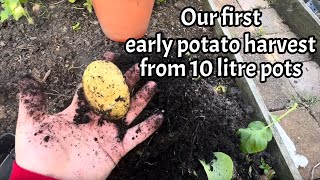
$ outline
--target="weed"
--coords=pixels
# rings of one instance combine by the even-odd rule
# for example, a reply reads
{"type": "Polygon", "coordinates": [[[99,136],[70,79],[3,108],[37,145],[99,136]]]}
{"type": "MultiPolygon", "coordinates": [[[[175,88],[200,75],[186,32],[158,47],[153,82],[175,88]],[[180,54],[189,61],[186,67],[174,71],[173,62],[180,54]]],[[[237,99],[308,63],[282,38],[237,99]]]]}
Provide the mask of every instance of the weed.
{"type": "Polygon", "coordinates": [[[166,0],[157,0],[156,3],[158,4],[162,4],[166,3],[166,0]]]}
{"type": "Polygon", "coordinates": [[[72,26],[72,29],[75,31],[77,31],[81,29],[80,24],[78,21],[77,23],[72,26]]]}
{"type": "MultiPolygon", "coordinates": [[[[93,11],[92,0],[86,0],[86,1],[83,5],[88,11],[90,13],[94,12],[93,11]]],[[[74,3],[78,0],[67,0],[71,3],[74,3]]]]}
{"type": "Polygon", "coordinates": [[[216,93],[221,94],[226,93],[227,90],[225,86],[221,85],[219,85],[215,87],[214,90],[216,93]]]}
{"type": "Polygon", "coordinates": [[[269,164],[268,165],[262,157],[261,156],[261,161],[260,161],[261,163],[259,167],[259,168],[263,170],[264,174],[264,175],[266,178],[268,180],[272,179],[274,177],[275,173],[274,169],[272,169],[272,168],[269,164]]]}
{"type": "Polygon", "coordinates": [[[278,0],[267,0],[267,2],[271,5],[272,5],[276,4],[278,0]]]}
{"type": "Polygon", "coordinates": [[[90,13],[94,12],[93,11],[92,0],[86,0],[86,1],[83,5],[88,11],[90,13]]]}
{"type": "Polygon", "coordinates": [[[316,96],[312,96],[312,97],[307,98],[303,100],[304,105],[307,107],[309,107],[319,102],[320,102],[320,98],[316,96]]]}
{"type": "Polygon", "coordinates": [[[263,158],[261,156],[261,162],[260,160],[261,163],[259,167],[261,169],[264,171],[264,174],[268,174],[269,170],[273,168],[268,164],[267,164],[263,158]]]}
{"type": "Polygon", "coordinates": [[[3,9],[0,13],[0,22],[4,22],[6,20],[11,16],[17,21],[23,16],[25,16],[27,19],[29,24],[33,24],[33,20],[30,16],[27,10],[26,11],[22,5],[28,2],[28,0],[0,0],[1,5],[3,9]]]}
{"type": "Polygon", "coordinates": [[[259,37],[263,37],[262,36],[266,35],[266,33],[263,28],[264,27],[259,27],[257,33],[258,38],[259,37]]]}

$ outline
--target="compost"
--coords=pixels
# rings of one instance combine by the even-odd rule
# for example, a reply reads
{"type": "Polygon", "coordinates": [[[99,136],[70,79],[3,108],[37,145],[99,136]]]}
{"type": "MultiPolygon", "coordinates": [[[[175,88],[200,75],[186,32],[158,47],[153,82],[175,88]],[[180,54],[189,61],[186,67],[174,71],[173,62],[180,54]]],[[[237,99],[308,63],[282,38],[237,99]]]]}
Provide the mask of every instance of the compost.
{"type": "MultiPolygon", "coordinates": [[[[163,112],[165,119],[164,123],[154,135],[143,143],[139,145],[122,159],[109,178],[112,179],[206,179],[206,175],[198,159],[203,159],[208,162],[213,159],[213,152],[221,151],[230,155],[234,162],[235,166],[235,179],[257,179],[261,173],[258,167],[260,162],[260,157],[264,157],[268,161],[271,159],[267,153],[262,154],[251,157],[253,161],[248,161],[245,155],[240,152],[238,145],[238,141],[235,135],[235,131],[241,127],[245,127],[251,120],[253,109],[244,102],[242,98],[241,93],[235,85],[234,79],[226,78],[220,79],[213,76],[206,79],[193,79],[190,77],[179,78],[167,77],[162,77],[142,78],[135,90],[136,92],[146,81],[153,80],[158,84],[158,92],[143,112],[138,117],[133,125],[139,123],[154,113],[163,112]],[[221,84],[227,88],[227,92],[223,94],[219,94],[214,91],[214,87],[221,84]],[[249,177],[248,171],[250,166],[254,169],[249,177]]],[[[120,54],[117,65],[125,70],[142,59],[145,55],[134,55],[120,54]]],[[[168,59],[163,59],[161,55],[157,54],[149,54],[151,61],[168,63],[177,62],[187,62],[191,57],[185,57],[177,60],[175,54],[171,54],[168,59]]],[[[202,54],[200,58],[205,59],[213,55],[206,55],[202,54]]]]}

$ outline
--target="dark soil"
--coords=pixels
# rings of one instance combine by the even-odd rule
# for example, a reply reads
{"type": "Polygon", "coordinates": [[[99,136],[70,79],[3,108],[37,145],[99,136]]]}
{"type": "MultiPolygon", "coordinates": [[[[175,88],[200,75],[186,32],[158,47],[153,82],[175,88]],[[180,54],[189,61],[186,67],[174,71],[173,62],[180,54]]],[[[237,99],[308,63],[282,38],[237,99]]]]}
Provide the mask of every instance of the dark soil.
{"type": "MultiPolygon", "coordinates": [[[[252,108],[246,105],[242,98],[239,90],[235,85],[234,80],[229,78],[220,79],[215,77],[195,79],[189,78],[143,78],[137,87],[139,87],[148,80],[153,80],[157,82],[159,91],[136,121],[135,125],[154,113],[163,112],[165,120],[159,131],[124,157],[108,178],[113,179],[207,179],[198,159],[209,161],[213,158],[213,152],[219,151],[227,153],[233,159],[235,167],[235,179],[258,179],[261,172],[258,167],[261,154],[250,158],[254,161],[250,161],[240,152],[235,134],[236,129],[247,126],[253,112],[252,108]],[[224,85],[227,89],[226,94],[218,94],[214,92],[215,85],[224,85]],[[250,165],[252,165],[252,178],[248,175],[250,165]]],[[[134,64],[140,61],[143,55],[126,55],[123,50],[123,44],[113,42],[105,38],[94,15],[80,9],[70,8],[74,6],[81,8],[82,0],[73,5],[62,1],[58,3],[44,0],[38,13],[30,13],[34,17],[35,25],[29,25],[23,20],[18,22],[10,21],[0,24],[0,123],[0,134],[7,132],[14,133],[18,106],[16,95],[19,91],[17,86],[19,77],[26,74],[30,74],[41,82],[44,88],[50,113],[60,112],[70,104],[85,67],[94,59],[101,59],[105,51],[115,51],[118,61],[118,66],[124,71],[134,64]],[[80,21],[81,30],[73,31],[71,26],[80,21]]],[[[179,21],[180,10],[187,6],[191,6],[202,10],[201,1],[175,0],[167,0],[167,3],[155,7],[149,31],[147,36],[151,37],[157,32],[163,32],[166,37],[175,38],[179,37],[190,38],[200,37],[204,35],[211,37],[215,36],[211,29],[195,27],[187,28],[182,26],[179,21]]],[[[159,55],[151,54],[150,59],[154,62],[168,62],[173,61],[186,62],[191,58],[206,59],[204,58],[215,59],[216,55],[209,55],[197,54],[190,57],[180,59],[170,58],[166,60],[159,55]]],[[[88,119],[79,116],[78,123],[86,123],[88,119]]],[[[261,155],[266,158],[268,163],[271,159],[265,154],[261,155]]]]}
{"type": "Polygon", "coordinates": [[[76,109],[77,114],[74,118],[73,121],[77,124],[84,124],[89,123],[90,119],[86,113],[88,113],[91,109],[88,103],[84,103],[85,99],[84,93],[82,88],[80,88],[77,93],[78,93],[78,98],[79,102],[78,103],[79,107],[80,108],[76,109]]]}
{"type": "Polygon", "coordinates": [[[6,135],[0,136],[0,164],[2,163],[9,154],[14,147],[14,145],[15,141],[14,136],[12,136],[8,134],[6,135]]]}
{"type": "MultiPolygon", "coordinates": [[[[126,157],[122,159],[118,166],[110,176],[110,179],[206,179],[205,173],[198,159],[203,159],[208,162],[213,159],[213,152],[221,151],[231,156],[234,162],[235,168],[235,179],[251,179],[248,174],[249,166],[252,166],[253,170],[251,174],[253,179],[258,178],[260,171],[258,167],[260,163],[260,155],[252,157],[253,161],[249,162],[248,158],[239,151],[238,141],[235,136],[235,132],[238,128],[245,127],[251,120],[253,109],[245,103],[241,97],[241,93],[235,85],[234,80],[229,78],[219,79],[215,77],[211,77],[206,79],[178,78],[142,78],[138,87],[149,80],[157,81],[159,92],[153,99],[142,114],[137,119],[135,123],[139,123],[147,117],[155,113],[163,112],[166,121],[156,134],[129,153],[126,157]],[[227,88],[226,94],[218,94],[214,91],[214,87],[220,84],[227,88]]],[[[119,57],[118,66],[126,69],[135,63],[140,61],[145,55],[128,55],[124,54],[119,57]]],[[[159,55],[150,55],[150,62],[187,62],[190,57],[186,57],[181,59],[176,59],[174,53],[168,59],[164,59],[159,55]]],[[[215,56],[209,55],[197,54],[199,59],[211,59],[215,56]]],[[[261,155],[269,162],[270,157],[266,153],[261,155]]]]}

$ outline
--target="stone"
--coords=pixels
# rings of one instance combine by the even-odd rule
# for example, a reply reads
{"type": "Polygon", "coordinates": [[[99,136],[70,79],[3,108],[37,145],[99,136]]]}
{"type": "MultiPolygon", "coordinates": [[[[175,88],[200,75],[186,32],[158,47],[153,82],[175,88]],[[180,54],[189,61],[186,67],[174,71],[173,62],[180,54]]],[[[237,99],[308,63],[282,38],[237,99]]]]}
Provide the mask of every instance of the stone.
{"type": "Polygon", "coordinates": [[[263,83],[259,83],[258,77],[255,77],[255,82],[269,111],[279,110],[284,109],[294,102],[299,98],[294,89],[290,84],[290,82],[284,77],[280,78],[276,78],[272,77],[268,78],[267,82],[263,83]]]}
{"type": "Polygon", "coordinates": [[[260,9],[267,8],[269,7],[269,3],[265,0],[238,0],[239,3],[242,9],[246,11],[254,9],[260,9]]]}
{"type": "Polygon", "coordinates": [[[291,78],[289,79],[296,92],[297,92],[302,99],[307,101],[313,98],[320,98],[320,69],[319,65],[316,62],[310,61],[306,62],[303,62],[303,73],[301,77],[297,78],[291,78]]]}
{"type": "Polygon", "coordinates": [[[274,9],[270,8],[266,9],[261,9],[262,15],[261,19],[262,23],[261,29],[266,35],[270,34],[274,34],[287,32],[291,30],[289,28],[288,26],[284,24],[282,20],[274,9]]]}

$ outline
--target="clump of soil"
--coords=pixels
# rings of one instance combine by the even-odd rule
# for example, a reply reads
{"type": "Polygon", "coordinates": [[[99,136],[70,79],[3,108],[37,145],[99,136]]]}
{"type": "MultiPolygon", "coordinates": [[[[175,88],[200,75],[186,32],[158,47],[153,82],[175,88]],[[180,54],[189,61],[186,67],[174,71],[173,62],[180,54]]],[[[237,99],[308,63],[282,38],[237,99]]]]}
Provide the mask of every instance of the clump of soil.
{"type": "Polygon", "coordinates": [[[83,90],[83,88],[81,88],[77,91],[78,99],[78,109],[76,109],[76,114],[73,120],[76,124],[84,124],[89,123],[90,119],[88,115],[86,113],[90,112],[91,110],[91,108],[86,101],[85,96],[83,90]]]}

